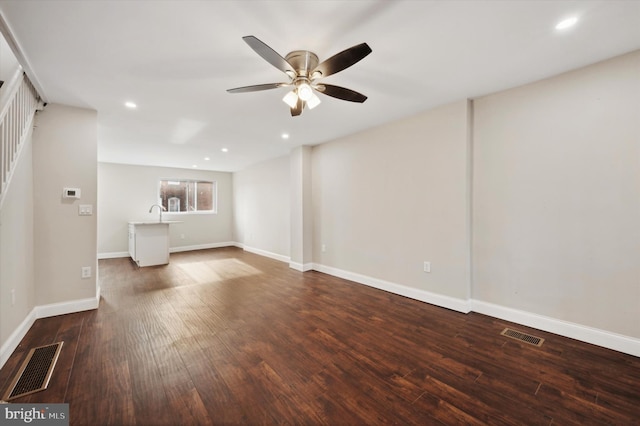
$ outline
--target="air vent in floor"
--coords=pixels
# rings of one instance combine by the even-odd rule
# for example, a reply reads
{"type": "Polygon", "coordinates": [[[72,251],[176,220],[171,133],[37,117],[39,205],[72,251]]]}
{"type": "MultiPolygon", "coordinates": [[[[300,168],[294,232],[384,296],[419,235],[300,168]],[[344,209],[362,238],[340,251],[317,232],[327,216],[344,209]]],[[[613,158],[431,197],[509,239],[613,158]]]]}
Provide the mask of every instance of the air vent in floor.
{"type": "Polygon", "coordinates": [[[545,339],[531,335],[507,328],[505,328],[501,333],[501,335],[523,342],[529,344],[540,347],[543,343],[545,339]]]}
{"type": "Polygon", "coordinates": [[[31,349],[16,376],[13,380],[8,390],[3,399],[7,401],[46,389],[49,383],[54,368],[63,344],[63,341],[53,344],[39,347],[31,349]]]}

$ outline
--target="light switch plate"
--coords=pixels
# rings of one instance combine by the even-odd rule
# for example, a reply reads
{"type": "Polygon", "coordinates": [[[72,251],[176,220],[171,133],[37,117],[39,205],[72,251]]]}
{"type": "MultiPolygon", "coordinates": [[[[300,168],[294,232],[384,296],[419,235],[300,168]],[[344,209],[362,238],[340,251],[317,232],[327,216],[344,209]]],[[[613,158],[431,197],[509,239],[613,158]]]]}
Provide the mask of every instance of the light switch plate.
{"type": "Polygon", "coordinates": [[[81,216],[88,216],[92,215],[93,212],[92,205],[79,205],[78,208],[79,209],[78,214],[81,216]]]}

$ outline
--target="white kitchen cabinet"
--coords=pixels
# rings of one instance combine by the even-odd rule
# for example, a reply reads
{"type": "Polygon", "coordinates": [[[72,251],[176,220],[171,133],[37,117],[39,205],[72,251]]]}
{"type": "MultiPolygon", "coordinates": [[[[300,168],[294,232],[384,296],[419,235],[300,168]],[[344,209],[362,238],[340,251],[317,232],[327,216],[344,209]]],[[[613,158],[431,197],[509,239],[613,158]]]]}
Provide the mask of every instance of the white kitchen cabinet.
{"type": "Polygon", "coordinates": [[[129,245],[129,253],[132,259],[141,267],[168,264],[169,262],[169,223],[165,222],[130,222],[128,227],[129,245]]]}

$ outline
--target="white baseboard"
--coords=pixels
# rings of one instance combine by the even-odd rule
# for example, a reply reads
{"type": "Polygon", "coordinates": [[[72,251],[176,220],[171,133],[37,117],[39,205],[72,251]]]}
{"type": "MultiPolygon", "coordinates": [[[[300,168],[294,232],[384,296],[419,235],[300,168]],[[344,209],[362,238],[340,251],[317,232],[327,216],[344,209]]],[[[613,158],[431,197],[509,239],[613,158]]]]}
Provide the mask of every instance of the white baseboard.
{"type": "Polygon", "coordinates": [[[75,300],[50,304],[37,306],[33,309],[35,310],[37,319],[66,314],[84,311],[88,310],[97,309],[99,304],[99,296],[97,293],[96,297],[75,300]]]}
{"type": "Polygon", "coordinates": [[[282,255],[264,250],[247,246],[240,243],[235,243],[236,246],[242,248],[246,251],[252,253],[267,257],[279,261],[288,263],[290,260],[289,256],[282,255]]]}
{"type": "Polygon", "coordinates": [[[107,252],[105,253],[98,253],[97,255],[97,259],[105,259],[118,258],[129,257],[129,253],[127,252],[107,252]]]}
{"type": "Polygon", "coordinates": [[[320,272],[366,285],[386,291],[449,309],[464,313],[470,312],[470,306],[469,301],[463,299],[459,299],[406,286],[359,274],[319,264],[314,264],[313,269],[320,272]]]}
{"type": "Polygon", "coordinates": [[[640,357],[640,339],[627,336],[570,322],[502,306],[480,301],[472,300],[472,311],[519,324],[589,343],[632,355],[640,357]]]}
{"type": "Polygon", "coordinates": [[[0,369],[3,366],[18,346],[29,330],[37,319],[89,310],[98,308],[100,296],[100,289],[98,286],[95,297],[51,304],[35,306],[10,336],[0,349],[0,369]]]}
{"type": "Polygon", "coordinates": [[[303,264],[296,262],[289,262],[289,266],[290,268],[301,272],[305,272],[310,271],[314,269],[314,264],[312,263],[307,263],[303,264]]]}
{"type": "Polygon", "coordinates": [[[215,248],[230,247],[237,245],[235,242],[219,242],[217,243],[211,243],[196,245],[182,246],[176,247],[172,247],[169,249],[170,253],[173,253],[189,251],[209,249],[215,248]]]}
{"type": "Polygon", "coordinates": [[[37,318],[36,317],[36,311],[34,307],[31,311],[14,331],[0,348],[0,368],[2,368],[11,355],[18,346],[37,318]]]}

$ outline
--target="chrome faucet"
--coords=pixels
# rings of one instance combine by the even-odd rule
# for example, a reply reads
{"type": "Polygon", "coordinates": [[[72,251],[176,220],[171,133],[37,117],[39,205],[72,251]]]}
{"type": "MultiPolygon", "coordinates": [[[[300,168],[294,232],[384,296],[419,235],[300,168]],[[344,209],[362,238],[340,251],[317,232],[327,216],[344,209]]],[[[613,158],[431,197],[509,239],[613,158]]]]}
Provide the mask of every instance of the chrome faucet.
{"type": "Polygon", "coordinates": [[[159,209],[159,222],[162,222],[162,211],[166,211],[166,208],[161,205],[157,204],[155,204],[151,206],[149,210],[149,213],[151,213],[154,207],[158,207],[159,209]]]}

